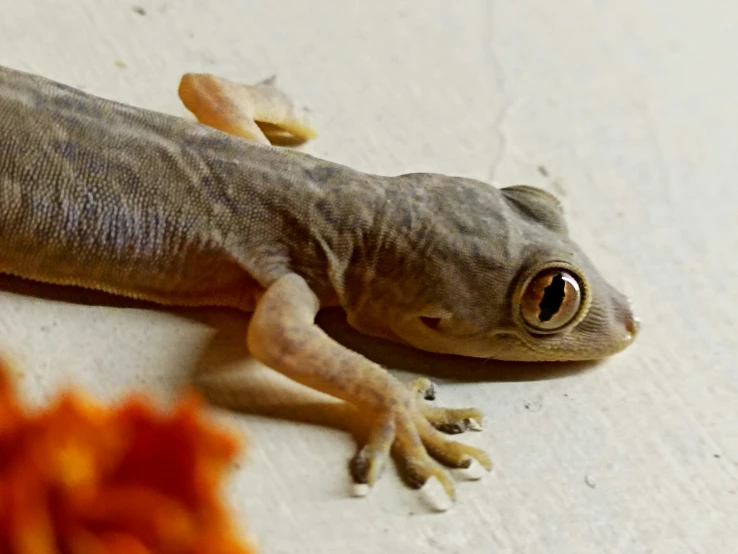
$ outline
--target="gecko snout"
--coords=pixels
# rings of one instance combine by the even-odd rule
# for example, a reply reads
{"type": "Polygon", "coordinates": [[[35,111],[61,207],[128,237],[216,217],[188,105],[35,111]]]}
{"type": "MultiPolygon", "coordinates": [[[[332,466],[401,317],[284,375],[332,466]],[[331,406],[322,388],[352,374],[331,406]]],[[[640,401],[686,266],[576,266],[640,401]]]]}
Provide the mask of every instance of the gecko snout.
{"type": "Polygon", "coordinates": [[[641,320],[635,313],[634,307],[632,302],[630,298],[626,298],[627,306],[627,312],[625,315],[625,321],[624,325],[626,330],[631,336],[631,340],[635,338],[640,330],[641,320]]]}
{"type": "Polygon", "coordinates": [[[624,336],[621,340],[622,348],[629,346],[635,339],[639,333],[641,322],[640,318],[636,314],[632,302],[629,298],[625,297],[623,302],[618,307],[616,314],[617,319],[622,325],[623,330],[625,331],[624,336]]]}
{"type": "Polygon", "coordinates": [[[641,322],[639,318],[632,313],[626,320],[625,327],[629,334],[634,338],[636,337],[640,329],[641,322]]]}

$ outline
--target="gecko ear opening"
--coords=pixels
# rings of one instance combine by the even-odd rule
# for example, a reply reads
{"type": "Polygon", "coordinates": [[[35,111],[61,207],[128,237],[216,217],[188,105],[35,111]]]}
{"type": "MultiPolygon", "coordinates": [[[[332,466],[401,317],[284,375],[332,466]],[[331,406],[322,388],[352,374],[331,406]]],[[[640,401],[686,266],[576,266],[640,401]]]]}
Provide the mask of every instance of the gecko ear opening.
{"type": "Polygon", "coordinates": [[[565,235],[569,235],[561,203],[554,195],[542,189],[526,185],[516,185],[500,189],[502,194],[511,208],[524,217],[542,225],[553,231],[565,235]]]}

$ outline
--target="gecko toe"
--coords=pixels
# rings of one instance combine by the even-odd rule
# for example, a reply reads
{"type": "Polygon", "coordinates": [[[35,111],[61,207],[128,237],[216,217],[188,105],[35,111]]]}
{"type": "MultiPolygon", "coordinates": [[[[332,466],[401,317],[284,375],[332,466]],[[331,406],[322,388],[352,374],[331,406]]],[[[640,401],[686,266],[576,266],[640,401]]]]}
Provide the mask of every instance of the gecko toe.
{"type": "Polygon", "coordinates": [[[427,485],[429,480],[434,479],[441,485],[443,490],[451,501],[456,501],[456,491],[454,483],[448,472],[438,463],[426,454],[423,456],[404,459],[402,465],[402,474],[409,486],[416,489],[420,489],[427,485]]]}
{"type": "Polygon", "coordinates": [[[472,408],[461,409],[443,408],[428,405],[424,405],[421,409],[423,414],[430,424],[440,431],[449,434],[459,434],[470,430],[475,431],[482,431],[484,422],[484,416],[479,410],[472,408]]]}
{"type": "Polygon", "coordinates": [[[488,471],[492,470],[492,462],[488,456],[484,451],[468,445],[454,441],[449,440],[445,437],[428,422],[420,420],[417,425],[421,438],[429,454],[445,465],[454,468],[465,469],[469,469],[475,461],[488,471]]]}
{"type": "Polygon", "coordinates": [[[437,461],[430,457],[417,428],[417,419],[407,413],[399,413],[396,421],[397,425],[396,439],[393,445],[393,452],[400,463],[402,475],[410,486],[418,489],[424,486],[431,477],[435,477],[439,482],[450,499],[455,501],[456,497],[455,487],[450,476],[437,461]]]}
{"type": "Polygon", "coordinates": [[[408,383],[407,386],[410,391],[418,395],[425,400],[431,401],[436,399],[436,386],[433,382],[426,378],[419,378],[408,383]]]}
{"type": "Polygon", "coordinates": [[[486,418],[483,417],[481,413],[478,414],[478,419],[474,417],[465,418],[464,423],[467,429],[472,431],[479,432],[483,430],[486,423],[486,418]]]}
{"type": "Polygon", "coordinates": [[[463,468],[460,473],[465,479],[472,480],[478,480],[483,478],[487,474],[489,470],[480,463],[476,458],[472,458],[470,465],[466,468],[463,468]]]}
{"type": "Polygon", "coordinates": [[[362,484],[372,487],[381,475],[385,467],[395,436],[395,426],[392,418],[387,416],[382,418],[374,425],[364,446],[351,460],[349,468],[355,483],[362,484]]]}
{"type": "Polygon", "coordinates": [[[438,478],[432,475],[420,489],[421,494],[424,499],[435,511],[442,512],[446,511],[453,506],[454,501],[447,493],[445,488],[438,479],[438,478]]]}
{"type": "Polygon", "coordinates": [[[364,483],[354,483],[353,488],[353,496],[361,498],[367,496],[371,489],[371,487],[364,483]]]}

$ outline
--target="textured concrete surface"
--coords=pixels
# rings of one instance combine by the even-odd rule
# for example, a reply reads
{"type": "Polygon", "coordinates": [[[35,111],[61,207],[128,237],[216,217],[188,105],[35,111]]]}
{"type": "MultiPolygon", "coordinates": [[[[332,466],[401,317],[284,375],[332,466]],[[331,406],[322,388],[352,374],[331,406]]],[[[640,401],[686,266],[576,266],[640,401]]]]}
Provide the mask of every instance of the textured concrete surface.
{"type": "MultiPolygon", "coordinates": [[[[407,371],[431,367],[442,386],[439,400],[451,406],[477,405],[489,414],[489,430],[464,439],[489,449],[498,469],[480,482],[460,483],[458,505],[445,514],[432,513],[391,469],[367,499],[350,498],[346,464],[356,445],[341,429],[340,409],[324,397],[309,394],[248,359],[243,337],[248,319],[232,312],[160,310],[3,279],[0,283],[0,348],[23,369],[22,391],[34,401],[42,401],[63,385],[77,383],[105,398],[114,398],[133,388],[145,388],[166,401],[194,369],[240,369],[257,414],[221,415],[253,439],[252,455],[234,475],[228,495],[267,553],[688,553],[738,552],[738,372],[736,368],[738,281],[738,109],[736,9],[732,2],[529,0],[514,2],[408,0],[276,2],[174,0],[78,0],[74,2],[4,0],[0,28],[0,64],[40,73],[103,96],[184,116],[174,91],[184,71],[207,71],[250,82],[277,73],[284,88],[311,106],[321,135],[307,151],[369,171],[391,174],[423,170],[470,176],[502,185],[523,182],[544,187],[563,198],[573,233],[611,280],[633,297],[643,322],[643,332],[632,349],[584,371],[461,362],[365,343],[371,354],[407,371]]],[[[323,322],[341,335],[341,317],[329,313],[323,322]]]]}

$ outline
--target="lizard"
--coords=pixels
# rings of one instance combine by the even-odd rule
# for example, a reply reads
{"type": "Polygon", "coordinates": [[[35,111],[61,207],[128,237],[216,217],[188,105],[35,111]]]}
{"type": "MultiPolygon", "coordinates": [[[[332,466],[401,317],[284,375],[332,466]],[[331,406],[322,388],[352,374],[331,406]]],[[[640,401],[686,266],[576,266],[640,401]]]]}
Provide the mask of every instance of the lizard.
{"type": "Polygon", "coordinates": [[[525,184],[498,188],[474,179],[426,173],[385,176],[366,173],[292,149],[276,147],[283,138],[305,141],[316,134],[304,115],[273,82],[245,85],[207,74],[184,74],[178,95],[198,121],[142,109],[96,96],[37,75],[0,67],[0,272],[41,282],[82,287],[171,306],[227,306],[251,313],[245,340],[253,357],[297,382],[349,403],[371,422],[370,433],[348,465],[354,481],[370,490],[393,454],[417,489],[436,477],[451,500],[455,498],[455,485],[444,467],[461,468],[477,463],[489,471],[493,463],[484,451],[447,438],[443,432],[481,429],[482,413],[475,408],[441,408],[425,402],[435,391],[427,378],[404,384],[385,368],[330,338],[314,321],[323,307],[341,306],[350,325],[362,333],[430,352],[500,360],[545,362],[602,359],[631,345],[640,327],[627,298],[608,283],[570,237],[561,204],[552,194],[525,184]]]}

